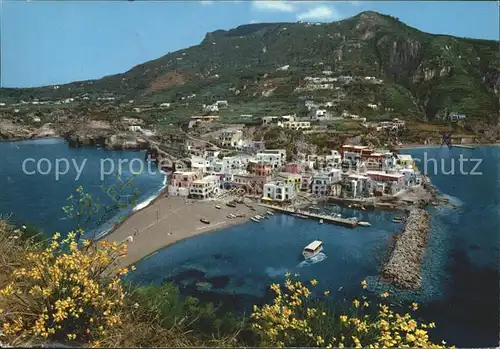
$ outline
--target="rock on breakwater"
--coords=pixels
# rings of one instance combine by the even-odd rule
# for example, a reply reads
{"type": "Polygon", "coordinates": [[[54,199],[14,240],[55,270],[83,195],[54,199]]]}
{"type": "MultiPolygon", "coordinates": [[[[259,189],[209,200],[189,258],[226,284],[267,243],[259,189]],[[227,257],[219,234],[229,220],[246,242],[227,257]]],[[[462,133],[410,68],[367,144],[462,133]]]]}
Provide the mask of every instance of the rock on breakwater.
{"type": "Polygon", "coordinates": [[[429,215],[425,210],[417,208],[410,212],[405,224],[404,231],[399,235],[389,258],[382,270],[382,278],[394,286],[402,289],[409,290],[419,289],[421,282],[421,277],[420,270],[422,258],[426,247],[429,229],[429,215]]]}

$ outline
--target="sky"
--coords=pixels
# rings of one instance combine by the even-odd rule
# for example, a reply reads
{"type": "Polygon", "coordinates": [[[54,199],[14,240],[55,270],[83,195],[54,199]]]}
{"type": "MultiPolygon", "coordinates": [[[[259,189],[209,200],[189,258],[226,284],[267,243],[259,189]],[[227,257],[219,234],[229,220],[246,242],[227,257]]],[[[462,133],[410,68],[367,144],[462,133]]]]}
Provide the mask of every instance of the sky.
{"type": "Polygon", "coordinates": [[[444,1],[290,1],[281,0],[261,1],[155,1],[132,1],[0,0],[0,87],[31,87],[66,83],[79,80],[96,79],[107,75],[125,72],[134,66],[183,48],[199,44],[207,32],[219,29],[230,29],[243,24],[263,22],[295,22],[299,20],[325,22],[335,21],[350,17],[362,11],[371,10],[397,17],[402,21],[425,32],[486,39],[499,40],[499,4],[495,1],[464,1],[460,2],[444,1]]]}

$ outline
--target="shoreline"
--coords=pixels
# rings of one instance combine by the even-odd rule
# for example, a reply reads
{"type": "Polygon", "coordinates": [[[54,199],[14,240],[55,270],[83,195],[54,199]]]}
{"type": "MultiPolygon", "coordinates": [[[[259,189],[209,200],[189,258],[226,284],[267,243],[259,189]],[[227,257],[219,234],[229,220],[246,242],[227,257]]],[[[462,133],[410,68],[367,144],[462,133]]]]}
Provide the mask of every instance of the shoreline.
{"type": "Polygon", "coordinates": [[[250,222],[250,217],[263,213],[267,210],[257,205],[250,205],[255,211],[243,204],[239,204],[234,208],[224,205],[229,200],[214,200],[196,201],[177,196],[165,196],[165,188],[160,195],[146,206],[126,217],[122,222],[118,223],[107,233],[97,240],[115,241],[119,242],[124,241],[132,235],[133,241],[127,242],[128,248],[127,256],[119,263],[124,266],[128,266],[149,257],[156,252],[180,241],[202,234],[211,233],[245,223],[250,222]],[[230,213],[239,213],[245,216],[231,219],[226,216],[230,213]],[[208,219],[210,224],[201,223],[200,218],[208,219]],[[220,209],[216,209],[215,205],[221,205],[220,209]]]}

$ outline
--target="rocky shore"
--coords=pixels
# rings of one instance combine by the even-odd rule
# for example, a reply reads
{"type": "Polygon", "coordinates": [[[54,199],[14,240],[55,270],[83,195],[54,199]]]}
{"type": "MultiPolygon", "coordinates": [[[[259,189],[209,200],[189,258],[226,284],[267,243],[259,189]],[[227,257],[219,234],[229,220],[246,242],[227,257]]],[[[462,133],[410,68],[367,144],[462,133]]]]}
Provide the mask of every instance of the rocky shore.
{"type": "Polygon", "coordinates": [[[16,124],[9,120],[0,120],[0,140],[7,141],[15,141],[36,139],[54,137],[58,137],[67,140],[70,147],[89,147],[96,146],[112,150],[140,150],[147,149],[150,143],[142,134],[130,131],[118,131],[110,125],[105,123],[93,122],[86,124],[81,124],[73,125],[65,123],[46,123],[42,125],[28,125],[16,124]]]}
{"type": "Polygon", "coordinates": [[[390,253],[388,261],[382,269],[382,276],[383,280],[401,289],[408,290],[418,289],[421,285],[421,275],[420,271],[422,258],[426,247],[429,230],[429,214],[423,209],[418,208],[411,210],[406,220],[404,230],[401,234],[396,237],[394,247],[390,253]]]}

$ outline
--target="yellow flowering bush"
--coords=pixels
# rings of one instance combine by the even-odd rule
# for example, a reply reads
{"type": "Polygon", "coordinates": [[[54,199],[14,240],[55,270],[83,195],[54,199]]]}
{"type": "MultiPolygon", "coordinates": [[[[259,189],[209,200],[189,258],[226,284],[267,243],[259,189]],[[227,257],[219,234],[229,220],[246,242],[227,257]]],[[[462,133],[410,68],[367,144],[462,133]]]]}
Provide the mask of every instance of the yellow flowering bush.
{"type": "MultiPolygon", "coordinates": [[[[312,299],[310,289],[299,281],[292,281],[288,273],[283,287],[278,284],[270,285],[275,294],[274,303],[261,306],[254,306],[252,328],[260,337],[262,346],[293,347],[301,346],[308,347],[363,347],[376,348],[409,347],[444,348],[446,344],[438,345],[429,340],[427,329],[433,328],[434,324],[419,323],[408,313],[401,315],[391,310],[388,304],[381,303],[372,308],[364,295],[360,300],[354,298],[350,311],[343,314],[336,314],[328,304],[317,299],[312,299]]],[[[411,307],[414,312],[418,309],[418,305],[414,302],[411,307]]],[[[310,285],[317,286],[318,280],[312,280],[310,285]]],[[[385,291],[380,297],[385,299],[388,295],[385,291]]],[[[366,281],[362,281],[361,286],[366,289],[366,281]]],[[[329,291],[324,291],[324,296],[328,295],[329,291]]]]}
{"type": "Polygon", "coordinates": [[[74,233],[69,233],[66,239],[61,239],[58,233],[54,235],[46,248],[40,250],[26,251],[19,265],[15,266],[10,274],[9,280],[3,280],[0,291],[0,323],[3,336],[2,341],[12,344],[26,342],[39,342],[48,340],[61,341],[74,341],[91,343],[106,335],[107,331],[120,323],[120,313],[123,307],[124,293],[121,283],[121,277],[127,273],[127,269],[118,270],[116,262],[126,254],[126,245],[102,241],[98,243],[83,242],[83,246],[77,244],[74,233]]]}

